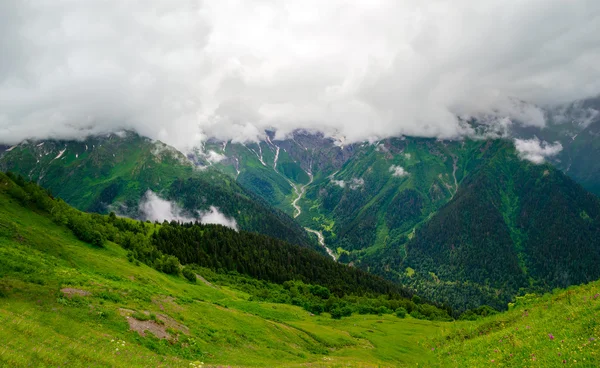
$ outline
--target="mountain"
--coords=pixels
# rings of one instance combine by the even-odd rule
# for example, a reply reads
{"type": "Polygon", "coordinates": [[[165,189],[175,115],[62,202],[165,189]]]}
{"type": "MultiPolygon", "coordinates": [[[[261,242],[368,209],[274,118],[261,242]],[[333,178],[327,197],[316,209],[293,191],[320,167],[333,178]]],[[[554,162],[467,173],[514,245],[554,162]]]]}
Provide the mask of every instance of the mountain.
{"type": "Polygon", "coordinates": [[[536,289],[544,291],[600,279],[600,270],[597,266],[600,261],[600,199],[587,192],[571,179],[550,165],[535,165],[519,159],[508,142],[488,142],[481,153],[479,163],[462,182],[455,196],[415,232],[413,239],[406,244],[406,251],[390,247],[364,261],[373,272],[380,274],[400,272],[399,279],[414,286],[422,294],[457,307],[472,308],[482,304],[490,304],[497,308],[505,304],[521,289],[536,289]],[[484,296],[469,295],[460,290],[470,284],[484,296]]]}
{"type": "Polygon", "coordinates": [[[250,145],[215,143],[204,148],[223,156],[214,165],[238,178],[256,176],[264,180],[248,187],[269,200],[272,204],[294,216],[304,227],[322,234],[323,243],[344,262],[414,287],[426,296],[463,310],[488,304],[501,309],[516,295],[527,290],[544,290],[587,282],[600,277],[595,264],[600,259],[599,200],[550,164],[536,165],[520,158],[511,141],[502,139],[450,141],[408,137],[394,138],[345,146],[338,140],[300,131],[284,141],[272,139],[250,145]],[[268,196],[274,182],[271,177],[276,178],[286,190],[282,196],[268,196]],[[297,171],[283,171],[281,161],[297,171]],[[302,169],[308,178],[293,174],[302,169]]]}
{"type": "Polygon", "coordinates": [[[306,232],[287,215],[270,207],[263,199],[242,187],[228,176],[214,169],[199,170],[187,157],[175,149],[158,141],[153,141],[130,132],[91,137],[83,141],[58,141],[24,142],[7,150],[0,158],[0,169],[17,173],[46,187],[55,195],[81,210],[103,213],[112,211],[135,218],[142,217],[139,204],[149,189],[163,198],[178,203],[186,212],[186,217],[196,217],[196,211],[210,211],[212,205],[227,217],[234,218],[240,228],[276,237],[297,244],[317,247],[316,243],[308,238],[306,232]]]}
{"type": "Polygon", "coordinates": [[[171,275],[128,258],[128,250],[108,239],[98,246],[81,240],[54,212],[45,210],[46,206],[58,207],[69,218],[80,218],[84,224],[112,223],[118,226],[115,235],[145,228],[144,234],[160,227],[127,219],[81,213],[48,196],[36,186],[23,182],[19,185],[0,173],[0,333],[5,349],[0,356],[0,365],[14,367],[39,366],[86,366],[90,364],[119,367],[173,366],[198,367],[229,366],[260,367],[295,367],[301,365],[325,367],[354,366],[371,367],[426,366],[486,366],[492,364],[553,366],[566,363],[587,366],[598,366],[597,344],[600,337],[597,314],[600,309],[600,281],[544,295],[528,295],[518,298],[504,314],[484,309],[464,314],[460,320],[451,322],[416,319],[429,308],[426,304],[404,303],[414,309],[406,316],[400,308],[394,316],[386,305],[395,302],[384,295],[342,298],[351,309],[352,315],[333,320],[327,311],[314,316],[296,304],[309,300],[340,302],[324,294],[324,288],[298,282],[276,284],[244,276],[189,265],[171,275]],[[182,276],[192,270],[191,281],[182,276]]]}
{"type": "Polygon", "coordinates": [[[563,148],[561,152],[555,157],[550,158],[550,162],[594,194],[600,195],[600,163],[596,159],[600,153],[600,96],[586,99],[544,109],[547,123],[544,129],[530,127],[526,129],[515,124],[509,133],[513,137],[529,139],[535,137],[550,142],[560,142],[563,148]]]}
{"type": "MultiPolygon", "coordinates": [[[[114,216],[83,213],[52,197],[43,189],[18,177],[0,174],[0,337],[5,343],[6,350],[0,357],[1,366],[82,366],[90,364],[125,367],[144,366],[295,366],[302,364],[325,366],[355,365],[389,367],[430,363],[432,356],[423,345],[427,337],[441,332],[440,325],[449,318],[445,311],[414,298],[410,301],[398,294],[399,286],[338,263],[309,249],[250,233],[232,231],[219,225],[152,224],[114,216]],[[176,243],[184,246],[195,235],[204,241],[190,243],[202,250],[197,264],[180,265],[178,259],[155,248],[176,243]],[[278,258],[282,255],[307,264],[288,274],[278,273],[274,277],[292,276],[287,280],[270,281],[268,272],[260,279],[249,276],[252,267],[268,270],[287,264],[278,258]],[[235,272],[227,260],[240,261],[240,254],[245,257],[246,274],[235,272]],[[279,252],[266,251],[269,241],[276,244],[279,252]],[[323,279],[332,289],[315,282],[322,275],[330,275],[323,279]],[[203,259],[205,255],[223,264],[217,265],[203,259]]],[[[184,254],[187,248],[176,246],[176,250],[184,254]]]]}

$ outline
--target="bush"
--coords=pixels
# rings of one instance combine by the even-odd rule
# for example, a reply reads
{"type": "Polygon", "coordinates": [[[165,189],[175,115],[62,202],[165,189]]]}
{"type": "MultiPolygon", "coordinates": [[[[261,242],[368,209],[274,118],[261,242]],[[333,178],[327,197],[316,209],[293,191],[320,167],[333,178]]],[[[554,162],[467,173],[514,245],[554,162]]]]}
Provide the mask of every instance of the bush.
{"type": "Polygon", "coordinates": [[[323,304],[314,303],[308,303],[303,307],[308,311],[316,315],[319,315],[324,312],[324,308],[323,304]]]}
{"type": "Polygon", "coordinates": [[[182,273],[185,278],[189,281],[193,283],[195,283],[197,278],[195,272],[194,272],[188,267],[183,267],[182,273]]]}
{"type": "Polygon", "coordinates": [[[342,315],[342,312],[340,308],[335,308],[330,311],[330,313],[332,318],[335,319],[341,319],[342,315]]]}
{"type": "Polygon", "coordinates": [[[385,314],[389,314],[391,312],[388,308],[384,306],[381,306],[377,308],[377,314],[381,316],[381,315],[385,314]]]}
{"type": "Polygon", "coordinates": [[[400,307],[396,309],[395,313],[398,318],[405,318],[407,313],[406,309],[402,307],[400,307]]]}

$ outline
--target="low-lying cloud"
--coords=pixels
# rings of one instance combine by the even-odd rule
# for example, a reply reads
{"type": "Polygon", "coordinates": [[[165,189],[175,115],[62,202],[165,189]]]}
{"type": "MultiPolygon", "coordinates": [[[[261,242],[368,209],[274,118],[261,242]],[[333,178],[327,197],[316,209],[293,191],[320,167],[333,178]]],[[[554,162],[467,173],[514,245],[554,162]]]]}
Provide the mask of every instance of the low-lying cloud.
{"type": "Polygon", "coordinates": [[[238,226],[236,220],[225,216],[216,206],[210,206],[209,211],[197,211],[197,218],[187,215],[184,210],[175,203],[161,198],[151,190],[148,190],[140,201],[139,210],[141,215],[144,220],[156,221],[160,222],[164,221],[193,222],[198,221],[203,224],[217,224],[225,226],[238,231],[238,226]]]}
{"type": "Polygon", "coordinates": [[[397,177],[401,177],[408,176],[409,174],[403,167],[395,165],[391,165],[389,169],[389,170],[392,174],[392,176],[397,177]]]}
{"type": "Polygon", "coordinates": [[[194,222],[195,218],[185,215],[183,209],[179,207],[176,203],[160,198],[157,194],[150,190],[148,190],[140,201],[139,208],[142,217],[146,220],[162,222],[163,221],[194,222]]]}
{"type": "Polygon", "coordinates": [[[204,224],[217,224],[225,226],[238,231],[238,226],[236,220],[233,218],[229,218],[219,211],[218,207],[210,206],[209,211],[198,211],[200,218],[200,222],[204,224]]]}
{"type": "Polygon", "coordinates": [[[77,138],[94,133],[130,129],[185,150],[210,136],[241,141],[261,138],[265,128],[276,128],[280,137],[299,127],[347,137],[346,142],[382,137],[404,135],[449,138],[469,133],[456,116],[510,117],[531,126],[544,126],[544,114],[534,105],[521,103],[554,104],[600,94],[600,45],[598,38],[600,3],[596,0],[565,1],[551,0],[420,1],[268,0],[258,2],[229,0],[172,2],[167,0],[98,1],[44,0],[39,1],[5,0],[0,2],[0,134],[3,143],[15,143],[25,138],[77,138]]]}
{"type": "Polygon", "coordinates": [[[555,156],[561,152],[563,148],[560,142],[556,142],[552,144],[545,141],[541,141],[536,137],[528,140],[516,139],[514,140],[515,147],[521,158],[532,162],[536,164],[543,164],[547,158],[555,156]]]}

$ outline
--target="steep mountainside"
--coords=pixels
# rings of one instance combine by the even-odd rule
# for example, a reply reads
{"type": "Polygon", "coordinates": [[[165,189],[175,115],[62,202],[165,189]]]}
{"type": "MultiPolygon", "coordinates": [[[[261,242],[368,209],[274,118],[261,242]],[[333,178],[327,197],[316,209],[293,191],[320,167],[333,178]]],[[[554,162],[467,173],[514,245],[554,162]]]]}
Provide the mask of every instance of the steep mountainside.
{"type": "Polygon", "coordinates": [[[180,152],[160,142],[155,142],[129,132],[99,137],[93,137],[83,141],[58,141],[26,142],[11,148],[0,157],[0,169],[12,171],[38,183],[51,190],[53,194],[62,198],[70,204],[82,210],[104,213],[112,211],[134,217],[140,217],[139,204],[147,190],[152,190],[163,198],[178,202],[186,210],[189,217],[195,217],[196,211],[209,209],[213,205],[227,216],[234,218],[241,229],[258,232],[298,244],[317,244],[308,238],[306,232],[284,213],[273,209],[257,195],[243,188],[228,176],[214,169],[199,170],[180,152]]]}
{"type": "MultiPolygon", "coordinates": [[[[85,214],[71,208],[63,202],[51,199],[37,186],[17,180],[18,185],[0,172],[0,338],[3,342],[0,366],[19,367],[36,366],[86,366],[90,364],[115,367],[288,366],[303,364],[336,367],[357,364],[364,366],[394,367],[404,365],[427,364],[431,356],[419,342],[438,333],[440,324],[402,314],[403,319],[391,314],[395,309],[405,305],[418,318],[437,308],[394,296],[396,285],[339,264],[306,248],[290,245],[279,247],[291,256],[310,253],[315,261],[303,271],[308,282],[313,275],[331,272],[328,281],[339,284],[343,287],[359,283],[366,287],[362,294],[336,295],[325,287],[296,280],[280,284],[231,273],[190,265],[182,268],[174,257],[157,254],[154,261],[132,259],[132,251],[137,249],[128,239],[149,241],[151,234],[177,225],[154,225],[117,217],[85,214]],[[107,238],[93,244],[81,240],[89,232],[97,232],[107,238]],[[389,293],[376,291],[387,284],[389,293]]],[[[214,239],[227,246],[230,257],[236,250],[259,245],[232,241],[252,234],[230,232],[224,236],[213,237],[212,233],[227,230],[219,225],[187,227],[199,229],[208,242],[214,239]]],[[[261,252],[262,266],[268,269],[279,264],[273,253],[261,252]]],[[[247,253],[250,257],[248,265],[257,265],[258,254],[247,253]]],[[[208,255],[224,262],[223,256],[208,251],[208,255]]]]}
{"type": "Polygon", "coordinates": [[[60,366],[162,367],[296,367],[305,365],[323,367],[357,366],[365,367],[434,366],[446,367],[483,366],[498,364],[509,366],[558,366],[566,363],[593,367],[598,366],[598,342],[600,331],[597,315],[600,310],[600,284],[596,282],[541,296],[528,295],[517,299],[508,312],[495,314],[486,308],[463,315],[460,321],[449,322],[420,320],[431,307],[409,301],[391,299],[387,296],[335,298],[325,288],[296,281],[281,285],[188,265],[181,272],[177,267],[171,275],[131,259],[129,251],[109,240],[98,246],[81,241],[55,211],[46,211],[48,203],[68,211],[69,222],[74,215],[89,225],[117,225],[115,240],[122,241],[121,234],[144,229],[137,237],[163,227],[110,216],[82,214],[57,201],[51,201],[39,188],[24,183],[21,188],[0,173],[0,338],[3,342],[0,365],[9,367],[60,366]],[[333,312],[332,306],[343,302],[353,315],[332,319],[332,313],[309,314],[302,303],[308,300],[322,303],[333,312]],[[401,303],[412,309],[408,315],[401,307],[393,316],[389,307],[401,303]]]}
{"type": "Polygon", "coordinates": [[[472,166],[471,155],[484,143],[480,141],[444,142],[431,139],[407,138],[393,138],[371,143],[355,144],[344,146],[341,141],[303,132],[297,132],[289,139],[281,141],[272,138],[257,144],[210,143],[204,147],[204,151],[220,158],[213,165],[237,178],[240,183],[261,196],[271,204],[293,216],[304,226],[321,234],[325,245],[345,262],[386,246],[402,247],[413,233],[415,226],[426,220],[453,197],[460,182],[472,166]]]}
{"type": "MultiPolygon", "coordinates": [[[[314,144],[303,147],[294,138],[284,141],[271,140],[258,146],[227,144],[224,152],[218,144],[206,148],[227,157],[214,164],[226,171],[235,163],[235,175],[261,177],[264,182],[250,188],[263,195],[257,188],[270,188],[269,175],[286,181],[292,189],[280,197],[270,197],[273,204],[293,214],[302,225],[323,235],[324,244],[339,256],[339,260],[413,286],[429,297],[436,297],[461,310],[487,303],[501,309],[521,290],[545,290],[590,281],[600,276],[594,265],[600,258],[598,199],[550,165],[535,165],[520,158],[510,140],[444,141],[404,137],[342,147],[340,143],[314,135],[314,144]],[[307,182],[305,177],[298,181],[280,169],[281,151],[286,153],[285,159],[310,174],[307,182]],[[342,157],[319,171],[311,163],[317,155],[326,160],[330,157],[342,157]],[[304,156],[289,149],[290,143],[298,147],[304,156]]],[[[305,141],[311,135],[301,134],[305,141]]]]}
{"type": "Polygon", "coordinates": [[[487,303],[501,308],[521,288],[544,290],[592,281],[600,277],[600,199],[584,190],[581,186],[550,165],[535,165],[519,159],[508,142],[488,142],[480,154],[479,163],[463,181],[453,199],[417,230],[405,253],[396,248],[390,247],[364,261],[371,271],[382,274],[397,274],[399,279],[414,286],[424,295],[437,297],[453,306],[468,308],[487,303]],[[460,287],[469,288],[465,283],[478,284],[477,291],[487,296],[477,297],[460,292],[460,287]]]}

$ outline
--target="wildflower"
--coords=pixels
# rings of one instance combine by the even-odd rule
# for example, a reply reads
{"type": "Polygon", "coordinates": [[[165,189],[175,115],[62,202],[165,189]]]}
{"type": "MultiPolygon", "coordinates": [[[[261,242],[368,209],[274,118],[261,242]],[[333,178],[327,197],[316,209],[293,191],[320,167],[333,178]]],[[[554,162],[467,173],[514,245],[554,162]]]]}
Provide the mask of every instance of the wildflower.
{"type": "Polygon", "coordinates": [[[493,359],[491,359],[492,364],[494,362],[496,361],[493,359]]]}
{"type": "Polygon", "coordinates": [[[554,338],[553,334],[549,333],[551,334],[548,334],[548,336],[550,340],[554,340],[554,338]]]}
{"type": "Polygon", "coordinates": [[[432,346],[431,351],[434,351],[436,349],[433,347],[432,346]]]}
{"type": "Polygon", "coordinates": [[[564,365],[565,364],[568,362],[565,360],[562,361],[564,365]]]}
{"type": "Polygon", "coordinates": [[[595,341],[595,338],[594,337],[590,337],[589,340],[590,341],[595,341]]]}

